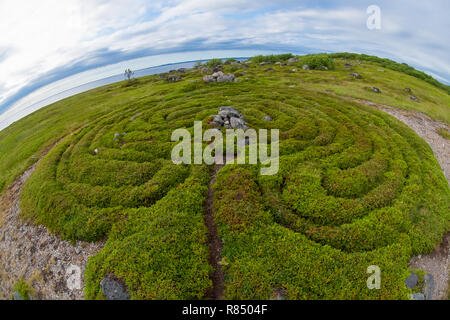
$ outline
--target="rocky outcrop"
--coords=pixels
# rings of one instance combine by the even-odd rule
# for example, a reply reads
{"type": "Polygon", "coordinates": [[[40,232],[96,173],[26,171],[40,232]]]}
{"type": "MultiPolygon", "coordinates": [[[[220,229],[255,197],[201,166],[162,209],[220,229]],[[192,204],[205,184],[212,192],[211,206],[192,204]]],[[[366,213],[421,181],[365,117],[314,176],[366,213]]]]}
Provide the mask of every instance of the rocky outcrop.
{"type": "MultiPolygon", "coordinates": [[[[432,300],[435,287],[434,279],[431,274],[428,273],[423,276],[423,286],[421,292],[417,292],[410,295],[410,299],[415,300],[432,300]]],[[[411,273],[405,281],[405,284],[408,289],[416,290],[420,289],[419,284],[419,276],[415,273],[411,273]]]]}
{"type": "Polygon", "coordinates": [[[177,75],[172,75],[168,76],[165,80],[167,82],[177,82],[182,80],[182,77],[177,75]]]}
{"type": "Polygon", "coordinates": [[[29,284],[37,294],[32,297],[28,297],[36,300],[49,299],[53,300],[60,299],[83,299],[84,295],[84,271],[88,258],[96,253],[104,246],[104,242],[90,243],[78,241],[74,243],[61,239],[57,236],[50,233],[48,229],[41,225],[34,225],[21,219],[20,194],[22,187],[40,161],[37,162],[16,179],[11,186],[0,198],[0,299],[10,299],[13,294],[15,299],[25,298],[14,293],[14,286],[21,278],[29,284]]]}
{"type": "Polygon", "coordinates": [[[230,129],[238,129],[247,130],[248,126],[243,117],[241,113],[237,110],[231,107],[227,106],[223,106],[219,108],[219,114],[212,116],[213,118],[211,124],[216,127],[224,127],[230,129]]]}
{"type": "Polygon", "coordinates": [[[410,95],[410,99],[416,102],[419,102],[419,99],[414,95],[410,95]]]}
{"type": "Polygon", "coordinates": [[[357,79],[361,79],[363,77],[358,73],[352,73],[348,75],[350,76],[357,79]]]}
{"type": "Polygon", "coordinates": [[[221,71],[217,71],[219,72],[214,72],[214,73],[210,75],[206,75],[203,77],[203,81],[207,83],[214,82],[234,82],[237,80],[234,75],[230,73],[226,74],[225,74],[221,71]]]}

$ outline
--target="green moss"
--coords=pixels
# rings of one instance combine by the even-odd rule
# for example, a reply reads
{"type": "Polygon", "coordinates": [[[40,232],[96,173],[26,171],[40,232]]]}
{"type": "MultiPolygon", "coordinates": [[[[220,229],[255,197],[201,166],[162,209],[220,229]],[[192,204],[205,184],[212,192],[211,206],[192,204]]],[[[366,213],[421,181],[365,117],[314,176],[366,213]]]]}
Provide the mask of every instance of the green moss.
{"type": "Polygon", "coordinates": [[[211,67],[213,68],[223,64],[223,63],[222,59],[217,59],[216,58],[208,60],[205,64],[206,66],[211,67]]]}
{"type": "Polygon", "coordinates": [[[285,61],[294,56],[291,54],[280,54],[278,55],[258,55],[256,56],[251,58],[250,61],[257,63],[267,62],[272,63],[285,61]]]}
{"type": "Polygon", "coordinates": [[[315,55],[310,55],[302,56],[300,59],[299,66],[307,65],[311,68],[309,69],[318,70],[331,70],[335,68],[334,62],[328,55],[324,54],[313,54],[315,55]]]}
{"type": "Polygon", "coordinates": [[[450,131],[447,130],[447,129],[441,128],[443,129],[440,129],[436,132],[440,135],[445,139],[448,140],[450,140],[450,131]]]}
{"type": "Polygon", "coordinates": [[[21,279],[14,285],[13,290],[15,292],[17,291],[22,298],[24,300],[28,300],[33,299],[34,296],[35,298],[35,291],[31,286],[30,284],[25,281],[26,280],[21,279]]]}

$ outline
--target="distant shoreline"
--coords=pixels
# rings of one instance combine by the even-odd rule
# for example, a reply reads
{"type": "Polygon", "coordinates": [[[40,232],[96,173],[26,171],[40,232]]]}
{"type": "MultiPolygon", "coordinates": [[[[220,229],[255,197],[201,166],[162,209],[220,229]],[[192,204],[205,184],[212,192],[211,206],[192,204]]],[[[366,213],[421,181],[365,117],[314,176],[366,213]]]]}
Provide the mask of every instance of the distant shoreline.
{"type": "MultiPolygon", "coordinates": [[[[0,131],[5,129],[15,122],[40,109],[47,106],[64,99],[96,88],[115,83],[125,80],[123,73],[114,75],[97,80],[87,82],[83,84],[64,90],[33,103],[19,111],[16,116],[11,122],[4,121],[0,123],[0,131]]],[[[186,68],[190,68],[199,62],[205,62],[211,59],[201,59],[199,60],[192,60],[172,63],[168,63],[156,66],[139,69],[134,71],[135,78],[164,73],[173,69],[186,68]]],[[[234,59],[245,60],[250,57],[235,57],[227,58],[229,57],[220,59],[234,59]]]]}

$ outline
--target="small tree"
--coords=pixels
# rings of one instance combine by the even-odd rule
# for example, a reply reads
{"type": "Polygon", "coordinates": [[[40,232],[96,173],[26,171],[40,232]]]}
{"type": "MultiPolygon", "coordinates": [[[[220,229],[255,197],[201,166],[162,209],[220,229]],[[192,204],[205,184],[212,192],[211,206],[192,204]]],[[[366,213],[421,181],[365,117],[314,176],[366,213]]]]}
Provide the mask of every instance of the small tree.
{"type": "Polygon", "coordinates": [[[128,80],[130,80],[134,74],[134,72],[130,69],[129,68],[125,70],[124,75],[128,80]]]}

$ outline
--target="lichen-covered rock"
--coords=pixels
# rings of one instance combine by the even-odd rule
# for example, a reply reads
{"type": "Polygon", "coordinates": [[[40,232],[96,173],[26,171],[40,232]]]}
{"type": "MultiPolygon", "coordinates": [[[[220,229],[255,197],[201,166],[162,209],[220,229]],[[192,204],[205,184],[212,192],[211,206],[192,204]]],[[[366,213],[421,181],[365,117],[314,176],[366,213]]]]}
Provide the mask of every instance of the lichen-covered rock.
{"type": "Polygon", "coordinates": [[[432,300],[435,286],[434,279],[432,275],[428,273],[424,276],[424,282],[425,282],[423,290],[423,295],[424,293],[425,300],[432,300]]]}
{"type": "Polygon", "coordinates": [[[107,300],[129,300],[130,296],[127,292],[127,290],[125,286],[112,276],[106,276],[100,283],[101,289],[104,296],[107,300]]]}
{"type": "Polygon", "coordinates": [[[246,123],[243,119],[234,117],[231,117],[230,120],[230,124],[231,128],[235,129],[239,129],[246,130],[248,129],[248,127],[246,123]]]}
{"type": "Polygon", "coordinates": [[[415,300],[425,300],[424,294],[422,293],[415,293],[410,295],[410,299],[415,300]]]}
{"type": "Polygon", "coordinates": [[[241,115],[237,109],[227,106],[223,106],[219,108],[219,115],[224,119],[234,117],[241,117],[241,115]]]}
{"type": "Polygon", "coordinates": [[[410,289],[414,288],[417,284],[419,279],[418,275],[415,273],[411,273],[405,281],[405,283],[406,287],[410,289]]]}
{"type": "Polygon", "coordinates": [[[416,102],[419,102],[419,99],[414,95],[410,95],[410,99],[416,102]]]}
{"type": "Polygon", "coordinates": [[[224,122],[223,118],[219,115],[215,115],[214,114],[213,119],[211,122],[212,125],[219,127],[223,126],[224,122]]]}
{"type": "Polygon", "coordinates": [[[230,73],[225,75],[226,74],[219,75],[216,79],[217,82],[233,82],[235,80],[235,76],[232,74],[230,73]]]}
{"type": "Polygon", "coordinates": [[[235,76],[232,74],[231,73],[225,74],[221,71],[217,71],[210,75],[207,75],[203,76],[203,81],[207,83],[214,82],[234,82],[235,80],[235,76]]]}
{"type": "Polygon", "coordinates": [[[361,79],[363,77],[358,73],[352,73],[348,75],[350,75],[350,76],[357,79],[361,79]]]}

